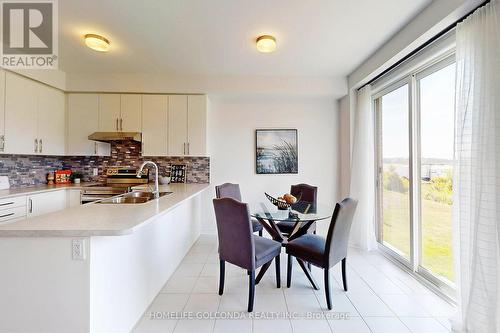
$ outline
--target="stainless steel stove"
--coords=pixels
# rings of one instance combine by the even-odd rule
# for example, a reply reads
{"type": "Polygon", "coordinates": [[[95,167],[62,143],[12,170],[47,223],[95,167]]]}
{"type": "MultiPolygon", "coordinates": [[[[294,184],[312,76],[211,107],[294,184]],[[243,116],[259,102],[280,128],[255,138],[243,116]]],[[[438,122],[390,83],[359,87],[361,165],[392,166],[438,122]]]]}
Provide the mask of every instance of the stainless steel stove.
{"type": "Polygon", "coordinates": [[[132,187],[149,183],[149,172],[146,168],[141,174],[141,178],[137,178],[137,169],[131,168],[115,167],[111,167],[106,170],[106,181],[102,183],[85,186],[83,187],[81,200],[82,204],[96,201],[122,194],[130,192],[132,187]]]}

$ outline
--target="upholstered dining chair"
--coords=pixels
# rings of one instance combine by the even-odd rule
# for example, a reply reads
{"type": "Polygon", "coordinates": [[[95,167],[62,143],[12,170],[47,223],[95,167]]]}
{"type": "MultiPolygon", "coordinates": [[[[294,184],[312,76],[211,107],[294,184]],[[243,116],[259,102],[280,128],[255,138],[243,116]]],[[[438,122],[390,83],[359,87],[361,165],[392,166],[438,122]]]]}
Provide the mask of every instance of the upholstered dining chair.
{"type": "MultiPolygon", "coordinates": [[[[300,202],[306,202],[311,203],[316,206],[317,202],[317,187],[306,184],[299,184],[295,185],[291,185],[290,194],[300,199],[300,202]]],[[[289,235],[292,231],[295,224],[294,222],[283,221],[276,223],[278,227],[283,234],[289,235]]],[[[309,228],[309,232],[316,233],[316,223],[313,223],[309,228]]]]}
{"type": "MultiPolygon", "coordinates": [[[[226,183],[215,187],[216,191],[216,198],[222,198],[227,197],[232,198],[241,202],[242,201],[240,189],[238,184],[226,183]]],[[[263,227],[261,223],[254,219],[251,220],[253,232],[258,232],[259,236],[263,236],[263,227]]]]}
{"type": "Polygon", "coordinates": [[[219,246],[220,272],[219,287],[219,295],[223,295],[225,275],[225,261],[247,270],[249,277],[249,287],[248,312],[252,312],[255,292],[255,285],[259,283],[262,278],[274,259],[275,260],[277,288],[280,288],[280,261],[281,243],[273,240],[258,236],[252,234],[252,230],[250,216],[247,204],[236,200],[232,198],[222,198],[218,199],[213,199],[213,202],[216,218],[219,246]],[[255,270],[262,266],[257,277],[255,277],[255,270]]]}
{"type": "Polygon", "coordinates": [[[324,283],[328,310],[332,310],[330,284],[330,277],[329,270],[338,263],[342,262],[342,277],[344,290],[347,291],[346,262],[349,235],[355,210],[357,205],[357,201],[350,198],[345,198],[342,202],[337,203],[331,220],[326,239],[320,236],[312,234],[306,234],[291,241],[286,246],[286,253],[288,254],[287,281],[287,287],[289,288],[291,284],[291,277],[292,273],[291,260],[292,256],[296,258],[300,266],[315,289],[318,289],[309,269],[306,268],[305,262],[324,269],[324,283]]]}

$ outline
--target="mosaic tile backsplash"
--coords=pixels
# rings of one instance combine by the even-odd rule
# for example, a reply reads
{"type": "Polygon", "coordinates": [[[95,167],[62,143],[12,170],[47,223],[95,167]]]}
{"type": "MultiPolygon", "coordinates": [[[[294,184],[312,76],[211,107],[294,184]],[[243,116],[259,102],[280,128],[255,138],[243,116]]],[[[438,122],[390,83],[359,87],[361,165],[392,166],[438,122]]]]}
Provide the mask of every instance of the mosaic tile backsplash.
{"type": "Polygon", "coordinates": [[[8,176],[10,181],[11,187],[20,187],[29,186],[46,183],[46,177],[48,172],[52,172],[57,169],[69,169],[83,173],[85,181],[92,181],[103,180],[106,168],[113,166],[132,167],[138,168],[144,160],[151,160],[158,164],[160,171],[160,175],[167,175],[168,166],[172,164],[187,164],[187,183],[209,183],[210,177],[210,157],[141,157],[141,144],[133,141],[119,141],[111,143],[111,156],[106,157],[88,156],[52,156],[30,155],[0,155],[0,176],[8,176]],[[93,176],[93,169],[98,168],[98,176],[93,176]]]}

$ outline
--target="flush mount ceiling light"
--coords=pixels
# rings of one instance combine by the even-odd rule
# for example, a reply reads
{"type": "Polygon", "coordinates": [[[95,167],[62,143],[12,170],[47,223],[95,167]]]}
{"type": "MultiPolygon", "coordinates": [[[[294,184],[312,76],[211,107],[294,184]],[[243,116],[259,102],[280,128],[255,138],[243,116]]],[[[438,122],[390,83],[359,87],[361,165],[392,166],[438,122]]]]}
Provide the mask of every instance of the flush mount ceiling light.
{"type": "Polygon", "coordinates": [[[108,39],[102,36],[95,34],[86,34],[84,37],[86,46],[96,51],[102,52],[106,52],[109,51],[110,45],[110,43],[108,39]]]}
{"type": "Polygon", "coordinates": [[[274,36],[268,35],[261,35],[263,36],[259,36],[256,40],[256,46],[259,52],[266,53],[270,53],[276,50],[276,40],[274,36]]]}

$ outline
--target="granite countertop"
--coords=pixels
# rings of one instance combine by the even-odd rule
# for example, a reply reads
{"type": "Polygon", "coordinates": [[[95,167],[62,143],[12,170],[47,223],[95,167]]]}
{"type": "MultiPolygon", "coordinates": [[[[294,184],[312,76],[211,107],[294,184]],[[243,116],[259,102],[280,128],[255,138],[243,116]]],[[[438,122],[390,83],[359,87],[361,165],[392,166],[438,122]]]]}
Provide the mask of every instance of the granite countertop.
{"type": "Polygon", "coordinates": [[[197,195],[208,188],[210,184],[172,184],[160,186],[160,191],[170,191],[174,193],[140,204],[105,204],[93,203],[65,209],[60,211],[0,225],[0,237],[78,237],[101,236],[117,236],[130,234],[155,217],[166,213],[184,201],[197,195]]]}
{"type": "Polygon", "coordinates": [[[70,183],[72,184],[65,184],[49,185],[45,184],[25,187],[16,188],[12,188],[0,190],[0,198],[4,198],[16,196],[33,194],[38,193],[54,191],[69,189],[73,189],[77,190],[90,185],[96,184],[99,182],[83,182],[79,184],[70,183]]]}

